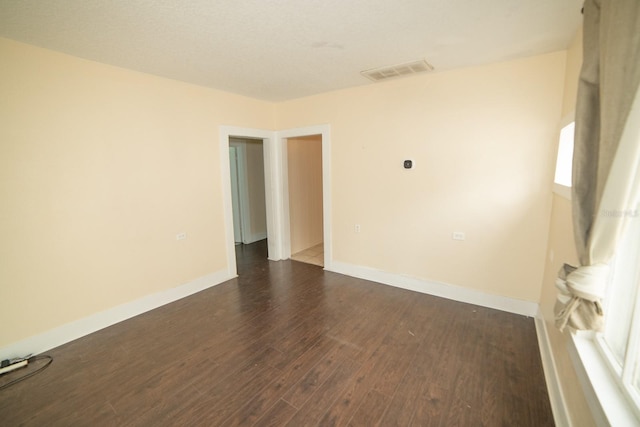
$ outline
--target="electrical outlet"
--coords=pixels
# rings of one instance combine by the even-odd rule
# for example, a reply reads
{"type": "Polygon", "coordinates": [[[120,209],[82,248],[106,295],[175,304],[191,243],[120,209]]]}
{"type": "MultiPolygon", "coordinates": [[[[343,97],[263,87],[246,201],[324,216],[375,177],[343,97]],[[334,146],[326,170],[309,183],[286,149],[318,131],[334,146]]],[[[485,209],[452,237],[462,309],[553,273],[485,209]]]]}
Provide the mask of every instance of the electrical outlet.
{"type": "Polygon", "coordinates": [[[354,229],[354,230],[356,233],[360,233],[361,229],[361,225],[359,224],[355,224],[354,229]]]}
{"type": "Polygon", "coordinates": [[[453,240],[464,241],[466,238],[465,233],[460,231],[454,231],[452,234],[452,238],[453,240]]]}
{"type": "Polygon", "coordinates": [[[176,235],[176,240],[183,240],[187,238],[187,236],[186,232],[181,232],[176,235]]]}

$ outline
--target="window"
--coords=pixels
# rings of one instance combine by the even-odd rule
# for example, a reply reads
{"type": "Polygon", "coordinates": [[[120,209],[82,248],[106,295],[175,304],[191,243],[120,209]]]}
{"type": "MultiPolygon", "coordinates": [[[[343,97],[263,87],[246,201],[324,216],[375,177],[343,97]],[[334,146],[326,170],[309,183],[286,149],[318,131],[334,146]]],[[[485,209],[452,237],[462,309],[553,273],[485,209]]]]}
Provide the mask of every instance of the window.
{"type": "Polygon", "coordinates": [[[571,193],[570,189],[572,185],[572,167],[575,129],[575,122],[572,115],[562,121],[565,125],[561,128],[559,142],[554,181],[554,192],[568,199],[571,199],[571,193]]]}
{"type": "Polygon", "coordinates": [[[578,332],[573,338],[577,358],[573,358],[585,392],[598,425],[610,425],[615,426],[640,425],[640,225],[640,209],[611,213],[629,218],[629,226],[618,248],[615,258],[611,263],[611,270],[609,286],[604,300],[605,320],[604,331],[598,334],[578,332]]]}
{"type": "Polygon", "coordinates": [[[640,273],[640,213],[636,210],[616,213],[622,216],[627,216],[629,220],[629,227],[617,251],[617,255],[611,265],[611,278],[604,305],[606,315],[604,332],[596,335],[596,342],[627,397],[634,405],[640,416],[640,305],[639,301],[640,273]]]}
{"type": "Polygon", "coordinates": [[[574,142],[575,126],[575,122],[573,121],[561,129],[554,182],[567,187],[571,187],[572,177],[572,162],[574,142]]]}

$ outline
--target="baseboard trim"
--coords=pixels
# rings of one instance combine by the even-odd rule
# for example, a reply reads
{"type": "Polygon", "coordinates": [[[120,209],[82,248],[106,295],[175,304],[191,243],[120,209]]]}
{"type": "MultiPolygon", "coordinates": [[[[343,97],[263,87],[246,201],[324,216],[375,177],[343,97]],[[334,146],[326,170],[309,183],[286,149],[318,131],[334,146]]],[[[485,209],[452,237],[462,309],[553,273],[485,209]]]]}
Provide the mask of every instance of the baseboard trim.
{"type": "Polygon", "coordinates": [[[214,286],[231,279],[226,269],[199,278],[183,285],[145,296],[141,298],[57,327],[45,332],[8,345],[0,349],[0,360],[24,356],[30,354],[39,354],[112,325],[214,286]]]}
{"type": "Polygon", "coordinates": [[[535,318],[536,331],[539,347],[550,402],[556,426],[563,427],[572,427],[560,381],[548,334],[547,327],[541,312],[539,310],[535,318]]]}
{"type": "Polygon", "coordinates": [[[246,244],[249,244],[257,242],[261,240],[267,239],[267,232],[265,231],[265,232],[252,234],[246,239],[248,240],[242,243],[246,244]]]}
{"type": "Polygon", "coordinates": [[[408,290],[481,306],[526,316],[535,317],[538,311],[538,303],[489,294],[459,286],[424,280],[402,275],[387,272],[368,267],[333,261],[329,269],[325,267],[326,270],[408,290]]]}

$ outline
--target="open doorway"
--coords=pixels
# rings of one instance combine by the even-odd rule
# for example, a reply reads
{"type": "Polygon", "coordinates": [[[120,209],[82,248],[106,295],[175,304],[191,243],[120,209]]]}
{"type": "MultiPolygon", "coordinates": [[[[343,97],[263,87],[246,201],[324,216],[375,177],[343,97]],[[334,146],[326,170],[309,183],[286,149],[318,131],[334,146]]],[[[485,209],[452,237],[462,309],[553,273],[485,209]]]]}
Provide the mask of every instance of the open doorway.
{"type": "Polygon", "coordinates": [[[230,172],[234,234],[234,241],[235,245],[244,244],[250,244],[267,238],[267,228],[265,194],[265,183],[263,145],[263,141],[258,139],[231,137],[229,141],[229,150],[230,172]]]}
{"type": "Polygon", "coordinates": [[[286,140],[287,176],[287,184],[289,223],[289,232],[291,252],[291,259],[324,267],[324,249],[323,200],[322,147],[322,134],[289,138],[286,140]]]}
{"type": "Polygon", "coordinates": [[[220,156],[220,163],[223,197],[223,208],[225,228],[225,243],[227,258],[227,274],[229,278],[236,277],[238,273],[237,267],[230,172],[230,140],[235,137],[242,139],[257,139],[262,141],[264,166],[267,245],[268,259],[274,261],[289,259],[291,255],[289,215],[287,160],[287,140],[314,135],[320,135],[322,143],[322,221],[324,268],[331,271],[333,267],[331,238],[332,234],[331,217],[331,141],[329,125],[317,125],[277,131],[229,126],[219,126],[220,156]]]}
{"type": "Polygon", "coordinates": [[[264,144],[262,139],[230,136],[228,142],[230,183],[232,207],[234,253],[237,272],[239,275],[257,260],[268,258],[266,201],[265,190],[264,144]]]}

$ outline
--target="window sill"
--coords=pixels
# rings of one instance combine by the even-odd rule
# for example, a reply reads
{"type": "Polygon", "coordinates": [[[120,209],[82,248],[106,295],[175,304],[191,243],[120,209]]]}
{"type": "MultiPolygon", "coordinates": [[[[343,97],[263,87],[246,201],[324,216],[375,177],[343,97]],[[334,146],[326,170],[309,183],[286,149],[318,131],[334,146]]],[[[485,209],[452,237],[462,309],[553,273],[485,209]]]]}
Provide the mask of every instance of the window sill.
{"type": "Polygon", "coordinates": [[[571,187],[559,184],[554,182],[553,187],[553,192],[561,197],[562,197],[568,200],[571,200],[571,191],[572,193],[571,187]]]}
{"type": "Polygon", "coordinates": [[[636,416],[634,409],[618,385],[597,345],[594,340],[594,335],[590,333],[577,332],[568,343],[569,353],[579,378],[588,403],[597,426],[616,426],[639,425],[640,421],[636,416]]]}

